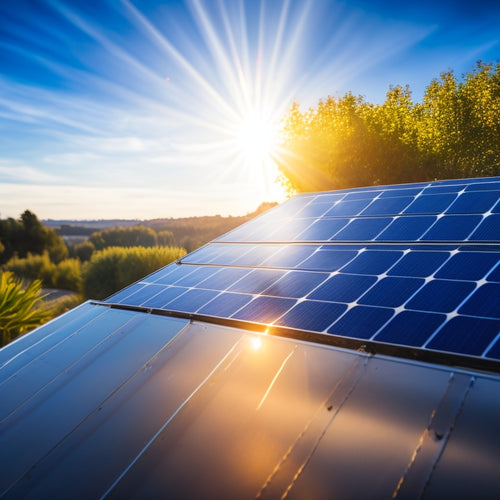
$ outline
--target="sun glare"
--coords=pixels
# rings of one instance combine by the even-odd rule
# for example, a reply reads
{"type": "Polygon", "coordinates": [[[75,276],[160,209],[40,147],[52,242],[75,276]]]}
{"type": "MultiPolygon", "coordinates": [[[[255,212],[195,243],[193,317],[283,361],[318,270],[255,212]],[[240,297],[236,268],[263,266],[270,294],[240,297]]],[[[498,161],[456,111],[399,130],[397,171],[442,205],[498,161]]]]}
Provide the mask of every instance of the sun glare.
{"type": "Polygon", "coordinates": [[[252,109],[242,119],[236,138],[239,147],[243,153],[245,159],[252,163],[261,164],[271,160],[277,144],[277,131],[271,119],[266,117],[264,114],[252,109]]]}

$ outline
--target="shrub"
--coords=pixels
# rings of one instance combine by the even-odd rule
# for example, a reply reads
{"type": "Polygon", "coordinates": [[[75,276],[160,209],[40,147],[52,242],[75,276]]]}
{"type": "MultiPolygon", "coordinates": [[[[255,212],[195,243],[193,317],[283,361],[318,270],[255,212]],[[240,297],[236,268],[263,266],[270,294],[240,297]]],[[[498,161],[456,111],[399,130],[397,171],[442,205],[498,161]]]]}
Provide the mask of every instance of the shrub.
{"type": "Polygon", "coordinates": [[[51,261],[47,252],[42,255],[33,255],[29,254],[28,257],[22,259],[14,257],[4,266],[5,270],[13,273],[18,277],[25,280],[32,281],[37,279],[41,280],[43,288],[59,288],[79,292],[81,288],[81,274],[80,263],[78,259],[66,259],[56,264],[51,261]]]}
{"type": "Polygon", "coordinates": [[[81,243],[77,244],[73,247],[73,253],[80,261],[84,262],[89,261],[95,249],[94,245],[88,240],[81,243]]]}
{"type": "Polygon", "coordinates": [[[94,253],[85,268],[83,275],[83,293],[86,298],[103,299],[130,284],[183,256],[186,252],[183,248],[175,247],[134,247],[130,248],[116,247],[111,247],[94,253]]]}
{"type": "Polygon", "coordinates": [[[114,227],[93,233],[90,237],[90,241],[98,251],[110,247],[133,247],[137,246],[150,247],[157,245],[157,236],[155,231],[150,228],[142,226],[133,226],[128,228],[120,227],[114,227]]]}
{"type": "Polygon", "coordinates": [[[4,267],[5,270],[13,272],[19,278],[30,281],[37,280],[41,280],[43,287],[54,287],[54,277],[56,266],[50,259],[48,253],[44,252],[42,255],[34,255],[30,254],[25,258],[12,257],[4,267]]]}
{"type": "Polygon", "coordinates": [[[69,290],[79,292],[81,289],[82,282],[80,261],[77,259],[65,259],[56,266],[53,278],[54,287],[60,289],[69,290]]]}
{"type": "Polygon", "coordinates": [[[50,310],[39,307],[43,298],[40,294],[42,284],[40,280],[36,280],[30,283],[27,287],[23,288],[23,281],[10,272],[4,272],[0,277],[0,329],[1,345],[5,345],[18,336],[23,334],[45,322],[52,315],[50,310]]]}

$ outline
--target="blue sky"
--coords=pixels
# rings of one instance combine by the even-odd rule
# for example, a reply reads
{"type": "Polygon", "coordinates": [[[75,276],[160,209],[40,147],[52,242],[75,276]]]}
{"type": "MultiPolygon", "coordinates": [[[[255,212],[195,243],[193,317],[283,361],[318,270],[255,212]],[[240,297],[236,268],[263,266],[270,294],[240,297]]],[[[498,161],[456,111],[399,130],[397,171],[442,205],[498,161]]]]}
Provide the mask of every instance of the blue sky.
{"type": "Polygon", "coordinates": [[[304,108],[315,105],[320,98],[352,91],[371,102],[382,102],[389,85],[409,84],[416,101],[421,100],[425,87],[442,72],[452,68],[457,75],[470,71],[477,60],[498,63],[500,51],[500,1],[431,1],[409,2],[373,0],[337,1],[315,0],[206,0],[167,1],[147,0],[2,0],[0,8],[0,217],[18,217],[27,207],[41,218],[65,219],[174,217],[211,214],[238,215],[252,211],[263,201],[283,200],[269,152],[273,150],[279,121],[295,99],[304,108]]]}

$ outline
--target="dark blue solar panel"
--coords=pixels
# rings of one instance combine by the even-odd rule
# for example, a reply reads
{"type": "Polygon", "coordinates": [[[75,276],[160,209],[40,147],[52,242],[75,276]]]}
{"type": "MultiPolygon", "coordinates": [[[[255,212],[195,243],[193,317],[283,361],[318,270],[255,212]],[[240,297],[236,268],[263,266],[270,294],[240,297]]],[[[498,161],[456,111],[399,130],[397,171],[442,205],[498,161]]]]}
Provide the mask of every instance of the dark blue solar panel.
{"type": "MultiPolygon", "coordinates": [[[[146,301],[142,304],[144,307],[157,308],[161,309],[162,308],[171,301],[176,299],[189,290],[190,289],[173,286],[166,288],[161,292],[150,299],[146,301]]],[[[127,303],[133,305],[132,301],[127,303]]]]}
{"type": "Polygon", "coordinates": [[[469,239],[472,241],[500,241],[500,215],[493,214],[485,217],[477,228],[472,234],[469,239]]]}
{"type": "Polygon", "coordinates": [[[350,337],[367,339],[372,337],[394,314],[393,310],[388,308],[373,307],[367,306],[355,306],[347,311],[341,318],[328,329],[328,333],[350,337]]]}
{"type": "Polygon", "coordinates": [[[392,268],[388,271],[388,275],[415,277],[428,277],[435,273],[439,269],[449,257],[449,252],[421,251],[416,250],[408,253],[392,268]]]}
{"type": "Polygon", "coordinates": [[[456,194],[423,194],[415,199],[404,211],[405,214],[439,214],[444,212],[453,202],[457,198],[456,194]]]}
{"type": "Polygon", "coordinates": [[[198,311],[200,314],[209,315],[226,318],[232,315],[252,300],[253,296],[244,294],[232,293],[222,293],[209,302],[198,311]]]}
{"type": "Polygon", "coordinates": [[[313,254],[317,248],[317,246],[307,245],[293,245],[289,246],[283,246],[277,251],[267,258],[263,263],[264,266],[269,267],[294,268],[313,254]]]}
{"type": "Polygon", "coordinates": [[[499,261],[499,255],[495,252],[470,252],[461,252],[452,256],[440,270],[436,274],[436,278],[471,280],[477,281],[485,277],[499,261]]]}
{"type": "Polygon", "coordinates": [[[476,179],[464,189],[467,191],[486,191],[493,190],[500,191],[500,182],[496,182],[491,180],[485,179],[476,179]],[[484,182],[477,182],[482,181],[484,182]]]}
{"type": "Polygon", "coordinates": [[[402,311],[393,318],[376,336],[373,340],[401,345],[414,346],[422,346],[428,339],[446,319],[445,314],[436,314],[411,311],[402,311]]]}
{"type": "Polygon", "coordinates": [[[216,267],[197,267],[194,271],[190,273],[186,276],[176,281],[176,285],[179,286],[190,287],[197,286],[198,283],[206,279],[216,273],[220,268],[216,267]]]}
{"type": "Polygon", "coordinates": [[[362,252],[353,260],[348,264],[342,268],[342,273],[363,274],[378,275],[384,273],[398,261],[403,255],[403,251],[390,251],[368,250],[363,252],[362,252]]]}
{"type": "Polygon", "coordinates": [[[310,294],[309,299],[349,303],[355,301],[371,286],[378,280],[373,276],[368,276],[341,274],[336,274],[330,278],[318,288],[310,294]]]}
{"type": "Polygon", "coordinates": [[[365,216],[370,215],[395,215],[401,212],[413,201],[414,197],[394,197],[392,198],[382,198],[374,200],[362,213],[361,215],[365,216]]]}
{"type": "Polygon", "coordinates": [[[262,265],[263,261],[271,255],[280,248],[278,245],[257,245],[251,247],[246,253],[242,247],[241,249],[241,255],[232,262],[231,265],[238,266],[251,266],[253,267],[262,265]]]}
{"type": "MultiPolygon", "coordinates": [[[[386,186],[389,188],[380,194],[380,198],[398,197],[415,196],[422,192],[422,188],[413,187],[411,188],[404,188],[390,189],[390,186],[386,186]]],[[[422,184],[420,185],[423,187],[425,186],[422,184]]]]}
{"type": "Polygon", "coordinates": [[[500,330],[500,321],[466,316],[456,316],[446,323],[444,326],[426,346],[428,348],[443,351],[468,354],[481,356],[490,345],[492,341],[496,339],[500,330]]]}
{"type": "MultiPolygon", "coordinates": [[[[274,227],[274,231],[270,233],[268,237],[268,241],[280,241],[289,242],[298,239],[298,236],[312,224],[316,219],[295,219],[290,221],[286,222],[281,225],[277,225],[274,227]]],[[[264,236],[264,240],[266,239],[264,236]]]]}
{"type": "Polygon", "coordinates": [[[184,278],[189,274],[195,271],[198,268],[195,266],[174,265],[176,266],[170,266],[167,268],[169,272],[155,279],[154,283],[159,284],[164,284],[168,285],[173,284],[177,281],[184,278]]]}
{"type": "Polygon", "coordinates": [[[119,303],[125,298],[131,295],[137,291],[143,288],[145,285],[144,283],[138,283],[132,285],[109,297],[107,300],[114,303],[119,303]]]}
{"type": "Polygon", "coordinates": [[[349,219],[325,219],[316,221],[298,236],[297,240],[306,241],[325,241],[329,240],[349,222],[349,219]]]}
{"type": "Polygon", "coordinates": [[[163,307],[168,307],[169,310],[189,312],[195,312],[218,295],[218,292],[210,290],[190,289],[181,296],[173,300],[163,307]]]}
{"type": "MultiPolygon", "coordinates": [[[[493,271],[488,275],[486,279],[489,281],[493,281],[500,282],[500,263],[499,263],[493,271]]],[[[499,257],[499,262],[500,260],[500,255],[499,257]]]]}
{"type": "Polygon", "coordinates": [[[275,325],[285,326],[293,328],[320,332],[324,330],[330,325],[347,309],[347,305],[328,302],[315,301],[309,300],[300,302],[282,317],[276,321],[275,325]]]}
{"type": "Polygon", "coordinates": [[[484,355],[487,357],[496,359],[500,360],[500,334],[497,338],[496,341],[492,342],[492,345],[486,351],[484,355]]]}
{"type": "Polygon", "coordinates": [[[500,318],[500,283],[487,283],[478,288],[474,293],[458,311],[463,314],[496,318],[500,318]]]}
{"type": "MultiPolygon", "coordinates": [[[[162,285],[149,284],[132,293],[125,298],[124,296],[121,300],[125,303],[129,303],[138,305],[142,304],[164,290],[166,288],[162,285]]],[[[112,298],[114,302],[120,302],[116,298],[112,298]]]]}
{"type": "Polygon", "coordinates": [[[411,241],[418,240],[436,221],[436,216],[402,216],[394,219],[392,223],[377,237],[377,241],[411,241]]]}
{"type": "Polygon", "coordinates": [[[300,195],[234,230],[182,259],[180,264],[171,264],[111,297],[108,302],[272,324],[310,331],[387,343],[500,359],[500,204],[498,200],[500,181],[496,179],[459,180],[359,189],[300,195]]]}
{"type": "Polygon", "coordinates": [[[258,294],[261,293],[286,273],[284,271],[257,269],[250,272],[229,288],[229,291],[254,294],[258,294]]]}
{"type": "Polygon", "coordinates": [[[392,222],[392,218],[361,218],[359,219],[354,219],[334,237],[335,240],[354,241],[368,241],[372,240],[392,222]]]}
{"type": "Polygon", "coordinates": [[[478,192],[466,192],[460,195],[457,199],[446,211],[446,213],[456,214],[460,214],[483,213],[489,211],[497,202],[500,195],[499,191],[484,192],[480,191],[478,192]]]}
{"type": "Polygon", "coordinates": [[[328,271],[332,272],[338,270],[354,258],[359,253],[355,251],[331,250],[318,250],[314,253],[300,265],[300,269],[323,271],[328,271]]]}
{"type": "Polygon", "coordinates": [[[201,288],[217,290],[224,290],[229,287],[235,283],[244,276],[250,273],[252,271],[248,269],[236,268],[224,268],[220,270],[220,271],[201,282],[197,285],[201,288]]]}
{"type": "Polygon", "coordinates": [[[288,299],[265,296],[259,296],[232,316],[232,318],[254,322],[263,323],[272,323],[290,309],[292,308],[296,301],[292,299],[288,299]]]}
{"type": "Polygon", "coordinates": [[[325,273],[317,273],[298,271],[291,271],[277,281],[263,292],[264,295],[272,295],[284,297],[299,298],[304,297],[321,283],[328,278],[329,274],[325,273]]]}
{"type": "Polygon", "coordinates": [[[404,307],[410,309],[448,313],[454,311],[466,298],[475,288],[475,284],[471,282],[450,280],[432,280],[425,285],[404,307]]]}
{"type": "Polygon", "coordinates": [[[424,279],[412,278],[387,277],[381,280],[362,297],[358,302],[362,304],[392,307],[398,307],[404,304],[424,283],[424,279]]]}
{"type": "Polygon", "coordinates": [[[311,203],[300,210],[296,215],[298,217],[302,217],[306,218],[313,217],[319,217],[325,214],[329,210],[331,209],[331,203],[311,203]]]}
{"type": "Polygon", "coordinates": [[[363,199],[361,200],[348,200],[339,202],[334,205],[326,214],[327,217],[332,217],[355,216],[361,212],[371,203],[371,199],[363,199]]]}
{"type": "Polygon", "coordinates": [[[422,236],[421,240],[446,241],[465,241],[480,221],[482,216],[478,215],[446,215],[436,221],[429,231],[422,236]]]}

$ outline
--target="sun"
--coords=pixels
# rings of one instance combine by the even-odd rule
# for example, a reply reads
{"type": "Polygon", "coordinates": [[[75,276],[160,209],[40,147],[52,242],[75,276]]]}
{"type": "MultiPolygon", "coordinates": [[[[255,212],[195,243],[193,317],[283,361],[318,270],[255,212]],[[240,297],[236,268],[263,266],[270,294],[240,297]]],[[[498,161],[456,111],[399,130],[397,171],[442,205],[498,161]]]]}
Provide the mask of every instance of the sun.
{"type": "Polygon", "coordinates": [[[276,151],[277,146],[278,134],[277,128],[273,122],[272,118],[259,110],[252,109],[247,111],[238,125],[236,135],[236,142],[243,155],[244,159],[252,164],[261,166],[271,160],[276,151]]]}
{"type": "Polygon", "coordinates": [[[281,202],[286,197],[281,185],[278,181],[279,173],[276,160],[279,156],[280,137],[279,132],[279,121],[276,117],[277,113],[255,107],[245,109],[233,124],[233,147],[239,160],[240,167],[245,174],[250,184],[254,186],[255,193],[258,197],[281,202]]]}

